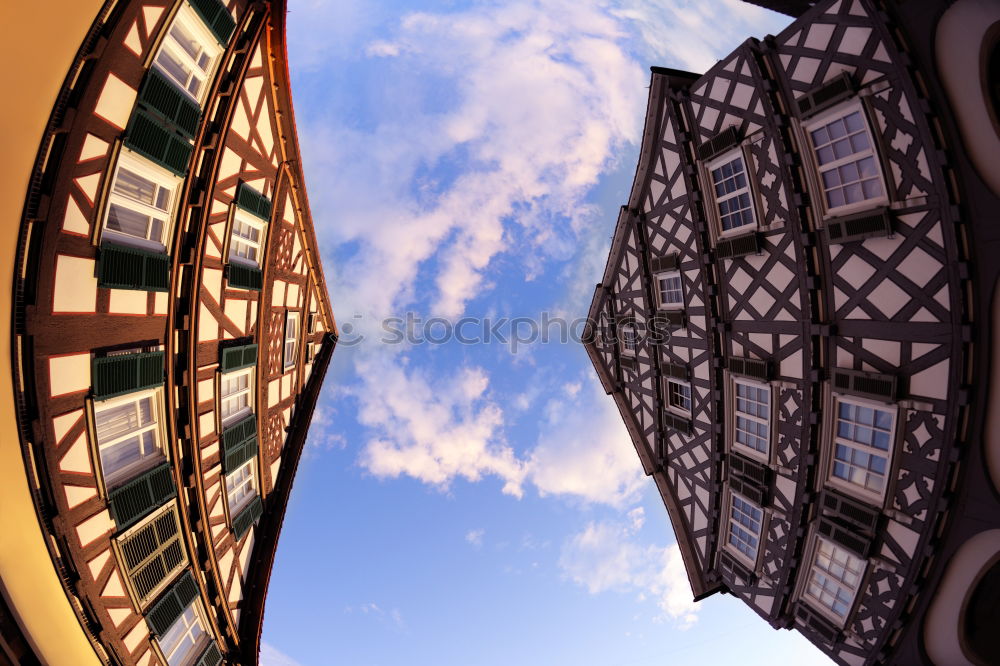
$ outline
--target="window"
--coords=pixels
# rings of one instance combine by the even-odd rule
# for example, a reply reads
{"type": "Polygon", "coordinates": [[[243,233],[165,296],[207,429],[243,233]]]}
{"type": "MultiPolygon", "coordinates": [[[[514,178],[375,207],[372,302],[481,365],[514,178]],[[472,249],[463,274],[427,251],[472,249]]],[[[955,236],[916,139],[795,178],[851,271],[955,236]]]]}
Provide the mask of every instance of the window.
{"type": "Polygon", "coordinates": [[[199,601],[197,600],[188,605],[185,609],[164,634],[157,639],[162,653],[170,666],[186,666],[192,663],[204,648],[210,639],[206,627],[199,601]]]}
{"type": "Polygon", "coordinates": [[[201,104],[209,85],[209,80],[213,73],[222,51],[218,43],[191,8],[184,6],[177,14],[154,60],[154,64],[180,88],[201,104]]]}
{"type": "Polygon", "coordinates": [[[689,383],[673,379],[667,379],[667,402],[672,411],[679,412],[689,416],[691,412],[691,388],[689,383]]]}
{"type": "Polygon", "coordinates": [[[657,289],[658,301],[661,308],[674,308],[683,306],[683,298],[681,276],[678,270],[659,273],[655,275],[655,280],[657,289]]]}
{"type": "Polygon", "coordinates": [[[740,379],[733,379],[733,385],[735,402],[733,420],[734,444],[749,449],[753,452],[767,456],[769,452],[770,430],[770,386],[740,379]]]}
{"type": "Polygon", "coordinates": [[[747,559],[753,567],[756,563],[763,520],[763,509],[734,492],[730,494],[731,499],[727,537],[728,544],[740,555],[747,559]]]}
{"type": "Polygon", "coordinates": [[[229,260],[238,263],[254,267],[259,267],[261,263],[262,246],[265,236],[266,222],[236,207],[234,216],[229,249],[229,260]]]}
{"type": "Polygon", "coordinates": [[[887,200],[880,169],[872,138],[859,103],[853,102],[846,106],[841,106],[829,113],[823,114],[806,126],[817,167],[826,210],[840,214],[848,210],[870,206],[870,202],[882,203],[887,200]]]}
{"type": "Polygon", "coordinates": [[[638,334],[634,323],[625,323],[621,325],[621,349],[622,353],[628,356],[635,356],[638,346],[638,334]]]}
{"type": "Polygon", "coordinates": [[[176,573],[180,571],[188,562],[185,550],[181,540],[179,520],[175,502],[170,502],[160,510],[151,514],[117,539],[120,561],[141,606],[153,598],[176,573]]]}
{"type": "Polygon", "coordinates": [[[895,409],[886,405],[836,395],[834,405],[836,417],[833,426],[833,449],[830,477],[838,485],[867,497],[881,499],[884,493],[895,430],[895,409]]]}
{"type": "Polygon", "coordinates": [[[719,220],[719,231],[721,236],[732,235],[755,226],[756,223],[752,201],[752,194],[742,152],[737,148],[710,162],[708,167],[715,195],[715,202],[719,220]]]}
{"type": "Polygon", "coordinates": [[[106,486],[111,487],[119,485],[164,460],[162,422],[162,391],[158,389],[127,394],[121,397],[94,403],[95,425],[101,468],[106,486]]]}
{"type": "Polygon", "coordinates": [[[127,150],[122,150],[118,160],[109,195],[109,201],[102,238],[141,248],[164,252],[168,241],[170,226],[176,196],[181,179],[150,161],[127,150]]]}
{"type": "Polygon", "coordinates": [[[814,555],[810,567],[804,592],[804,596],[822,610],[843,623],[849,613],[860,585],[866,562],[833,542],[817,535],[814,555]]]}
{"type": "Polygon", "coordinates": [[[294,311],[287,311],[286,314],[284,345],[284,368],[291,368],[295,363],[296,357],[299,322],[299,313],[294,311]]]}
{"type": "Polygon", "coordinates": [[[220,415],[224,426],[240,420],[253,411],[253,377],[254,367],[240,371],[225,373],[221,375],[220,406],[220,415]]]}
{"type": "Polygon", "coordinates": [[[226,485],[230,514],[233,517],[257,495],[257,487],[254,469],[257,457],[254,457],[226,476],[226,485]]]}

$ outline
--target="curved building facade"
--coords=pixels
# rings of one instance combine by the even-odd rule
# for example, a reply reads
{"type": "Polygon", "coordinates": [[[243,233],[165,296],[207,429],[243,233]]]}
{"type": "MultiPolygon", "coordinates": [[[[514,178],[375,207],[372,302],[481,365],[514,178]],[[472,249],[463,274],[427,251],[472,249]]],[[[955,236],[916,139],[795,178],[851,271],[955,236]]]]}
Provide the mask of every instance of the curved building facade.
{"type": "Polygon", "coordinates": [[[285,3],[238,0],[122,0],[97,4],[65,26],[65,37],[82,46],[64,62],[49,63],[47,75],[58,75],[44,126],[33,138],[35,155],[25,166],[19,224],[11,219],[7,273],[12,301],[9,401],[4,407],[12,417],[3,432],[5,525],[24,540],[6,539],[0,557],[4,607],[0,611],[3,657],[22,664],[256,664],[266,591],[284,511],[311,417],[337,335],[304,185],[290,94],[285,45],[285,3]]]}
{"type": "Polygon", "coordinates": [[[998,124],[966,122],[996,111],[995,80],[990,75],[1000,27],[993,3],[964,0],[955,3],[830,0],[794,11],[801,16],[779,35],[749,40],[703,75],[653,67],[642,150],[630,199],[620,212],[604,277],[593,294],[586,348],[606,390],[616,400],[645,470],[655,480],[667,508],[696,599],[720,591],[737,596],[775,628],[796,628],[838,663],[994,663],[996,612],[985,600],[996,596],[1000,499],[989,461],[997,459],[991,374],[999,194],[989,183],[998,171],[998,124]],[[954,41],[935,39],[941,29],[953,32],[962,20],[977,58],[952,66],[954,41]]]}

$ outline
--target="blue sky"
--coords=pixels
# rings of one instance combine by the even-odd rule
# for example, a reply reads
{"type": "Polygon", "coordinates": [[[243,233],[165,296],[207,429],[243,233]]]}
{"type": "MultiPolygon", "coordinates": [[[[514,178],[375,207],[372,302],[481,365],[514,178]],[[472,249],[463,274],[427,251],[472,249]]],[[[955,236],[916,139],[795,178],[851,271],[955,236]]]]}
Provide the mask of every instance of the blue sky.
{"type": "Polygon", "coordinates": [[[651,64],[702,72],[748,37],[780,32],[790,19],[732,0],[660,2],[649,0],[548,0],[407,2],[291,0],[288,34],[294,100],[310,200],[335,311],[344,335],[333,359],[286,516],[267,602],[262,651],[263,666],[418,664],[628,665],[725,663],[825,663],[823,656],[794,632],[774,632],[739,600],[720,595],[694,605],[664,507],[642,469],[612,400],[604,395],[583,349],[573,341],[528,344],[386,343],[380,322],[387,317],[500,318],[585,315],[594,286],[601,276],[618,207],[627,199],[639,150],[651,64]]]}

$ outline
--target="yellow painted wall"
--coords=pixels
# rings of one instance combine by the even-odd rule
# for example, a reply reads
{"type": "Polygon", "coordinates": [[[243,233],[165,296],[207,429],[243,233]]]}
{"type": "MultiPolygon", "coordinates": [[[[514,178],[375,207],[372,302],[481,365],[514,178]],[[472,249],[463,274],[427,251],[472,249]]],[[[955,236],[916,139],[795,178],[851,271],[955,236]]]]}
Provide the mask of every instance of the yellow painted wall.
{"type": "Polygon", "coordinates": [[[10,98],[0,108],[0,126],[4,139],[4,164],[0,185],[0,536],[0,576],[4,594],[42,662],[54,666],[81,666],[101,664],[82,629],[55,572],[35,514],[21,456],[15,420],[10,357],[11,296],[17,235],[29,177],[50,112],[75,54],[102,5],[102,0],[47,0],[41,3],[0,2],[0,58],[9,65],[3,68],[0,79],[10,98]]]}

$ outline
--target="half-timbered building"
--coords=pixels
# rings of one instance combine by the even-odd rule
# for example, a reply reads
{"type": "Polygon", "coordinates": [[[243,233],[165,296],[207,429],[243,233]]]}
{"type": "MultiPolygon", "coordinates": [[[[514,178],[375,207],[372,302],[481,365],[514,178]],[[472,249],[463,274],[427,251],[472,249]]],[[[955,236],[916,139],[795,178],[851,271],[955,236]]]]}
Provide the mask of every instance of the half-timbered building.
{"type": "Polygon", "coordinates": [[[640,158],[629,200],[619,213],[606,270],[594,293],[585,345],[605,389],[615,399],[642,464],[662,495],[696,600],[719,591],[738,597],[775,628],[797,629],[838,663],[998,663],[996,598],[1000,587],[1000,408],[989,388],[998,363],[992,348],[1000,307],[995,298],[1000,213],[1000,97],[997,86],[1000,5],[975,0],[908,2],[829,0],[816,3],[777,3],[799,17],[778,35],[748,40],[703,75],[653,67],[640,158]]]}
{"type": "Polygon", "coordinates": [[[89,18],[77,11],[61,37],[82,45],[70,59],[47,68],[60,77],[47,122],[35,138],[19,225],[12,219],[4,233],[16,238],[7,277],[12,287],[10,425],[3,426],[5,520],[18,520],[17,537],[3,546],[0,662],[63,664],[213,665],[257,663],[265,595],[283,515],[316,400],[337,336],[307,199],[292,109],[285,49],[285,2],[239,0],[110,0],[89,4],[89,18]]]}

